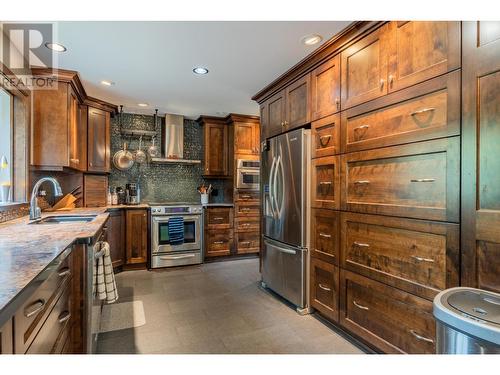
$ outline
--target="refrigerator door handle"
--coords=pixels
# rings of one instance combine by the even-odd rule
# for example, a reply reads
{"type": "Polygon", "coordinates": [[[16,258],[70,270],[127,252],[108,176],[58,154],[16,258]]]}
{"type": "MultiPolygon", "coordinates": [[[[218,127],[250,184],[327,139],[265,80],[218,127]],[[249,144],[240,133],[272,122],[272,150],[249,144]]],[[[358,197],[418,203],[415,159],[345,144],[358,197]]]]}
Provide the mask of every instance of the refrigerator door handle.
{"type": "Polygon", "coordinates": [[[269,195],[270,205],[271,215],[274,219],[275,217],[274,203],[273,194],[274,185],[273,176],[274,170],[276,166],[276,159],[273,155],[273,160],[271,166],[269,176],[269,195]]]}
{"type": "Polygon", "coordinates": [[[281,201],[281,204],[278,208],[278,204],[276,203],[278,213],[278,217],[281,219],[283,211],[284,202],[285,198],[285,176],[282,159],[280,154],[276,169],[276,176],[278,173],[278,167],[279,165],[279,170],[281,175],[282,181],[281,201]]]}
{"type": "Polygon", "coordinates": [[[281,155],[279,155],[277,159],[274,172],[273,183],[272,198],[271,198],[274,203],[275,207],[274,218],[277,219],[279,218],[279,213],[277,197],[276,198],[277,192],[277,183],[278,167],[281,161],[281,155]]]}
{"type": "Polygon", "coordinates": [[[288,254],[296,255],[298,253],[294,250],[288,249],[281,247],[278,246],[271,243],[267,241],[266,240],[266,245],[275,249],[279,251],[280,252],[288,254]]]}

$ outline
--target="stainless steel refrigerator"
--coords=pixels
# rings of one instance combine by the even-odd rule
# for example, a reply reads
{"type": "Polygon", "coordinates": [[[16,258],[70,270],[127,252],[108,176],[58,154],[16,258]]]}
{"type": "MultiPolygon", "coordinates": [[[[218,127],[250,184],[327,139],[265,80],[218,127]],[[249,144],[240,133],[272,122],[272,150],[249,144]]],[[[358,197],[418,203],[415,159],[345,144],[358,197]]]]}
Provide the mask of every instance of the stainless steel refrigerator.
{"type": "Polygon", "coordinates": [[[262,280],[263,285],[277,293],[296,306],[299,312],[303,312],[307,309],[308,291],[306,280],[308,269],[308,224],[309,220],[308,211],[309,176],[310,130],[299,129],[268,139],[262,151],[261,195],[263,202],[263,219],[262,280]]]}

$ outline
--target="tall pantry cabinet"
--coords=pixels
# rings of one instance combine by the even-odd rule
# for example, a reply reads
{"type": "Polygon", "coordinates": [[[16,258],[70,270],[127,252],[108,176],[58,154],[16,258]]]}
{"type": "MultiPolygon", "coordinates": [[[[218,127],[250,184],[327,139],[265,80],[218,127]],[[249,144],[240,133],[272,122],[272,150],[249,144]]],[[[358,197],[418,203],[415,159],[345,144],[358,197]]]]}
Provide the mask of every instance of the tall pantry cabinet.
{"type": "Polygon", "coordinates": [[[500,180],[497,175],[500,165],[496,157],[500,136],[500,22],[440,22],[392,21],[388,22],[356,22],[256,95],[253,99],[259,102],[263,119],[261,137],[266,138],[289,130],[284,123],[289,108],[284,93],[297,82],[310,82],[309,97],[301,101],[308,104],[309,114],[302,117],[312,132],[311,140],[310,306],[322,316],[339,325],[377,350],[390,353],[435,353],[435,321],[432,314],[432,300],[439,291],[462,284],[500,292],[500,180]]]}

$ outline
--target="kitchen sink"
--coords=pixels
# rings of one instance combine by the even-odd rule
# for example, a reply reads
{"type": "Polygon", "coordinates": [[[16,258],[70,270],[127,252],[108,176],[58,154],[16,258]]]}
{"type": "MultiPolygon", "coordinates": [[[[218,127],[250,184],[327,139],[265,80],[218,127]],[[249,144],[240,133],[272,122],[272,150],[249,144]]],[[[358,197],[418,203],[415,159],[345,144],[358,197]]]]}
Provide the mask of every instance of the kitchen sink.
{"type": "Polygon", "coordinates": [[[62,215],[60,216],[48,216],[39,220],[34,221],[29,224],[50,224],[73,223],[85,223],[93,221],[97,215],[62,215]]]}

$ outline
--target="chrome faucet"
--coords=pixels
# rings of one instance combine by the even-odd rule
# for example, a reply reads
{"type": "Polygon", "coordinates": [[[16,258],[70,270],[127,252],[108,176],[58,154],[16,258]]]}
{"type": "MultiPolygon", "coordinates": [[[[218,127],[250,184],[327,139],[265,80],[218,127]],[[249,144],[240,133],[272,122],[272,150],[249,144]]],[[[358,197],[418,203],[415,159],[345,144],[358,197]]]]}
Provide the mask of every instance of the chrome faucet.
{"type": "Polygon", "coordinates": [[[30,220],[35,220],[41,218],[41,210],[38,205],[37,199],[38,193],[39,188],[43,182],[49,181],[52,182],[54,189],[54,194],[57,198],[57,196],[62,196],[62,191],[61,187],[59,183],[55,178],[51,177],[43,177],[35,183],[32,192],[30,204],[30,220]]]}

